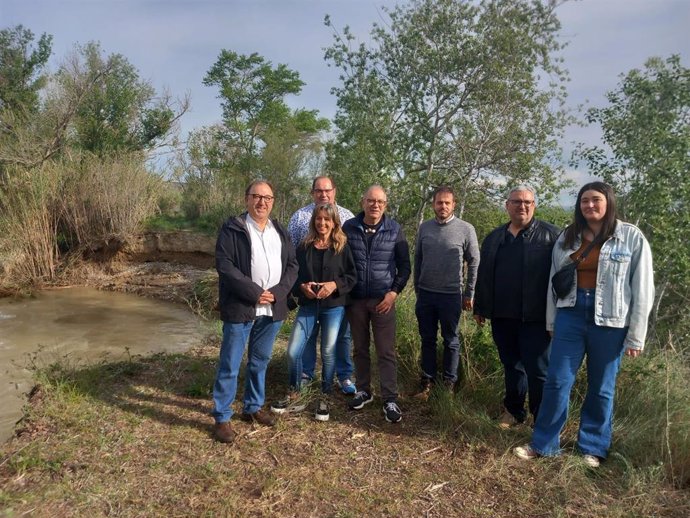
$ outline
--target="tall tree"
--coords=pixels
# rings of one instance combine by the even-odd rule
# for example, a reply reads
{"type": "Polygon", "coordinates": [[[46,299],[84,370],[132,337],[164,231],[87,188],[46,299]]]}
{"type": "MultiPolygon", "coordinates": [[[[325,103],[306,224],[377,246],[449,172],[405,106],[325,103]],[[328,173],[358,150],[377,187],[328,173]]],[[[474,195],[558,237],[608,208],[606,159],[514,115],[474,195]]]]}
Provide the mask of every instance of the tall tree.
{"type": "Polygon", "coordinates": [[[74,54],[61,66],[56,79],[63,91],[62,96],[74,97],[74,85],[85,82],[91,85],[81,98],[71,123],[72,133],[72,143],[80,148],[102,156],[119,151],[147,151],[166,144],[175,123],[188,108],[188,100],[174,101],[167,95],[157,96],[155,89],[146,81],[141,79],[137,70],[125,57],[119,54],[106,55],[98,43],[92,42],[76,48],[74,54]]]}
{"type": "MultiPolygon", "coordinates": [[[[479,191],[490,195],[510,182],[538,182],[544,194],[559,191],[559,172],[552,159],[559,153],[556,139],[566,120],[563,110],[565,73],[556,54],[563,47],[558,38],[560,24],[555,14],[556,1],[486,0],[478,4],[460,0],[414,0],[389,12],[390,20],[386,25],[374,25],[371,33],[372,45],[356,44],[351,30],[334,31],[334,44],[326,50],[326,59],[341,70],[341,84],[332,90],[337,97],[336,138],[329,150],[330,169],[354,177],[375,177],[382,183],[395,185],[396,194],[407,201],[399,210],[402,217],[421,221],[432,187],[444,183],[453,184],[460,195],[459,209],[461,213],[470,193],[479,191]]],[[[334,27],[327,16],[326,25],[334,27]]]]}
{"type": "Polygon", "coordinates": [[[607,107],[590,109],[586,117],[589,123],[600,125],[603,131],[603,140],[609,149],[601,147],[581,148],[578,156],[586,161],[592,174],[601,177],[614,186],[620,197],[621,210],[625,218],[639,225],[649,239],[654,256],[657,288],[657,320],[681,334],[676,338],[687,341],[690,334],[690,325],[682,323],[690,321],[690,248],[687,244],[686,230],[690,227],[690,114],[690,69],[683,66],[677,54],[666,59],[652,58],[645,63],[643,70],[635,69],[623,76],[617,88],[606,95],[608,102],[607,107]]]}
{"type": "Polygon", "coordinates": [[[34,43],[34,33],[19,24],[17,27],[0,30],[0,110],[9,110],[17,115],[21,115],[38,109],[38,92],[45,85],[47,78],[45,70],[52,49],[52,36],[44,34],[34,43]]]}
{"type": "Polygon", "coordinates": [[[237,161],[235,165],[245,177],[250,178],[254,171],[259,153],[261,140],[268,128],[283,123],[290,115],[290,110],[284,100],[287,95],[299,93],[304,84],[299,78],[298,72],[291,70],[282,63],[273,68],[272,63],[256,53],[249,55],[241,55],[232,51],[222,50],[217,60],[207,73],[203,81],[205,86],[218,86],[222,107],[225,132],[224,139],[234,143],[242,150],[242,154],[236,157],[237,161]]]}

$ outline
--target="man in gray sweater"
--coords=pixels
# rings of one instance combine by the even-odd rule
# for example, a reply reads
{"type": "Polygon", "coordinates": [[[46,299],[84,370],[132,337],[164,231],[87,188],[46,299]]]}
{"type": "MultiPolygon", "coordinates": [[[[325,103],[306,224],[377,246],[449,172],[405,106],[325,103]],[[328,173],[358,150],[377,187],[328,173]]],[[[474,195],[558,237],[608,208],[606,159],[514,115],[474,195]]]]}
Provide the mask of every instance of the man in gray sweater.
{"type": "Polygon", "coordinates": [[[416,397],[426,400],[436,379],[437,371],[436,353],[438,327],[440,323],[443,342],[443,381],[446,388],[452,392],[458,379],[457,373],[460,353],[458,330],[459,319],[462,310],[472,311],[475,285],[480,256],[476,232],[472,225],[454,216],[455,200],[453,189],[447,185],[435,189],[432,200],[435,218],[421,223],[417,236],[414,261],[414,286],[417,297],[415,308],[421,340],[421,385],[416,397]],[[467,277],[463,285],[463,264],[467,262],[467,277]]]}

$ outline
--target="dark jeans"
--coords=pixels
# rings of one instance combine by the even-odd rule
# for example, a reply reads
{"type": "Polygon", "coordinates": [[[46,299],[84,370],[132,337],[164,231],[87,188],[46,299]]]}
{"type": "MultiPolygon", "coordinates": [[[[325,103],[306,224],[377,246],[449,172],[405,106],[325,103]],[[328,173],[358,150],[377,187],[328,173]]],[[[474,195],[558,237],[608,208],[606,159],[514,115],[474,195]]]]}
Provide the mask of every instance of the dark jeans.
{"type": "Polygon", "coordinates": [[[521,422],[526,419],[525,404],[526,397],[529,392],[529,410],[536,420],[542,398],[543,388],[548,368],[551,341],[544,322],[523,322],[518,319],[511,319],[493,318],[492,323],[492,332],[505,373],[505,393],[504,405],[507,411],[521,422]]]}
{"type": "Polygon", "coordinates": [[[397,380],[396,335],[396,315],[395,306],[386,314],[380,314],[376,312],[375,307],[382,299],[355,299],[346,309],[346,314],[350,324],[354,348],[354,359],[357,389],[371,393],[371,373],[370,340],[372,332],[377,355],[382,399],[386,402],[397,400],[397,380]]]}
{"type": "Polygon", "coordinates": [[[462,306],[462,297],[461,293],[451,294],[434,293],[420,289],[418,291],[415,309],[421,341],[421,365],[423,377],[435,380],[437,372],[437,338],[439,323],[443,342],[443,380],[455,383],[458,378],[457,374],[460,354],[460,346],[458,334],[458,327],[462,306]]]}

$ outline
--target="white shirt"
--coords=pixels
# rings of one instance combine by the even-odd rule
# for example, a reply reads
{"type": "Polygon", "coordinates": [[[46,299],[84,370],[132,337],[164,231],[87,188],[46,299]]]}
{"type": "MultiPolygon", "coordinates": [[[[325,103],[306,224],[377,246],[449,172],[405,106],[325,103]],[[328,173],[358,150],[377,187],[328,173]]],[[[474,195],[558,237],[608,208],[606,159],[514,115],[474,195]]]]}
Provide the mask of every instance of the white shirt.
{"type": "MultiPolygon", "coordinates": [[[[256,222],[247,213],[246,220],[251,242],[251,279],[265,290],[269,289],[279,283],[282,275],[282,262],[281,257],[282,243],[279,235],[269,218],[262,232],[256,222]]],[[[256,304],[256,316],[272,316],[272,304],[256,304]]]]}

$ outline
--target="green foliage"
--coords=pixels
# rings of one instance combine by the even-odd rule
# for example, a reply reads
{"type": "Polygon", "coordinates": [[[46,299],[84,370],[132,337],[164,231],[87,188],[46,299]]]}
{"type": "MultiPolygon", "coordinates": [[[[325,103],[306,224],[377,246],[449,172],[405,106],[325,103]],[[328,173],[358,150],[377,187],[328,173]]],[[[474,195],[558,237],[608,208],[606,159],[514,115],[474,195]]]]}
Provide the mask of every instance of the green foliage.
{"type": "Polygon", "coordinates": [[[610,152],[600,147],[580,148],[578,156],[586,162],[593,174],[612,184],[618,193],[622,218],[639,225],[650,242],[654,256],[658,304],[655,315],[659,333],[663,337],[670,328],[684,349],[690,342],[690,254],[685,233],[690,224],[690,105],[690,69],[681,65],[680,56],[672,56],[665,60],[654,58],[648,60],[642,70],[635,69],[623,76],[618,87],[607,95],[609,106],[590,110],[587,115],[588,122],[600,125],[610,152]]]}
{"type": "MultiPolygon", "coordinates": [[[[511,184],[528,182],[542,185],[540,196],[548,198],[561,189],[559,170],[552,160],[560,153],[555,139],[566,121],[562,107],[566,74],[555,54],[563,47],[558,38],[560,24],[553,10],[555,4],[514,0],[491,0],[478,4],[456,0],[415,0],[388,12],[390,19],[385,25],[374,25],[371,34],[373,45],[355,44],[355,37],[347,27],[340,33],[334,29],[334,44],[326,50],[326,60],[341,70],[341,84],[333,89],[338,101],[336,140],[328,148],[329,169],[338,172],[359,188],[375,181],[390,187],[405,203],[393,208],[402,221],[421,222],[432,189],[439,184],[452,184],[457,190],[461,217],[474,193],[486,193],[491,198],[511,184]],[[543,73],[553,79],[545,88],[539,78],[543,73]]],[[[325,25],[334,27],[327,16],[325,25]]]]}
{"type": "MultiPolygon", "coordinates": [[[[111,152],[145,150],[161,143],[173,128],[173,123],[182,114],[173,112],[169,98],[157,98],[155,90],[148,82],[141,79],[137,70],[125,57],[119,54],[106,55],[98,43],[91,42],[75,49],[75,54],[58,71],[57,80],[66,95],[73,94],[74,85],[86,82],[90,86],[83,93],[72,120],[72,143],[77,147],[102,156],[111,152]]],[[[186,105],[181,111],[186,111],[186,105]]]]}
{"type": "Polygon", "coordinates": [[[186,154],[180,158],[181,179],[184,184],[183,209],[188,218],[206,218],[220,221],[244,210],[244,190],[247,184],[256,178],[263,178],[272,182],[276,188],[273,216],[285,221],[293,211],[304,203],[310,179],[321,172],[323,159],[322,133],[329,128],[329,120],[319,117],[317,111],[304,109],[290,110],[285,101],[286,96],[299,94],[303,85],[298,73],[281,64],[274,66],[256,53],[246,56],[224,49],[205,77],[204,85],[218,87],[223,113],[223,124],[199,129],[190,136],[186,154]]]}
{"type": "Polygon", "coordinates": [[[7,110],[16,114],[23,114],[37,110],[39,105],[39,91],[45,86],[47,79],[44,70],[51,53],[52,43],[52,36],[43,34],[34,45],[34,33],[19,24],[17,27],[0,30],[0,112],[7,110]]]}

